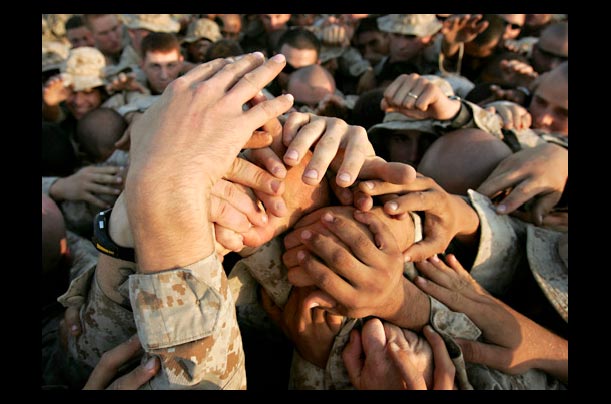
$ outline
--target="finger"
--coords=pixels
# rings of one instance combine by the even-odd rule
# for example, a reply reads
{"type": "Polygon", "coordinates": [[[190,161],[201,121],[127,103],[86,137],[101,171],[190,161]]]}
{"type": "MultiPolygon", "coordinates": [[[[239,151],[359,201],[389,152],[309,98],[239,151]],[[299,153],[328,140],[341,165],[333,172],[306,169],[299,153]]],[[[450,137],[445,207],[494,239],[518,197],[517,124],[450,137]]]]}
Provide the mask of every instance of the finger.
{"type": "Polygon", "coordinates": [[[417,262],[424,260],[437,254],[443,253],[447,248],[451,240],[442,232],[438,233],[426,234],[423,240],[413,244],[402,253],[405,261],[417,262]]]}
{"type": "Polygon", "coordinates": [[[511,213],[528,201],[537,195],[540,191],[540,189],[534,181],[527,180],[523,180],[515,186],[507,196],[499,202],[499,204],[496,209],[497,213],[511,213]]]}
{"type": "Polygon", "coordinates": [[[314,278],[307,272],[303,270],[300,266],[295,266],[287,268],[287,278],[290,284],[297,287],[302,287],[315,286],[316,282],[314,278]]]}
{"type": "MultiPolygon", "coordinates": [[[[359,256],[362,255],[366,257],[370,254],[373,255],[379,250],[389,254],[398,252],[398,246],[395,238],[394,238],[390,229],[378,216],[369,212],[363,212],[356,210],[354,213],[354,218],[359,222],[367,225],[376,245],[366,244],[363,246],[358,245],[352,248],[359,256]],[[358,247],[364,247],[363,251],[359,251],[358,247]]],[[[347,244],[350,240],[342,240],[347,244]]],[[[328,217],[323,217],[323,219],[328,219],[328,217]]],[[[340,238],[342,237],[336,233],[340,238]]]]}
{"type": "Polygon", "coordinates": [[[383,159],[379,157],[372,157],[366,159],[360,171],[358,178],[361,179],[375,179],[397,184],[408,184],[416,179],[416,170],[408,164],[395,162],[387,162],[383,159]]]}
{"type": "MultiPolygon", "coordinates": [[[[318,289],[314,289],[306,295],[303,300],[304,307],[308,309],[319,308],[327,310],[334,310],[337,305],[337,301],[330,296],[326,293],[318,289]]],[[[340,315],[330,314],[328,315],[334,318],[339,318],[341,322],[344,317],[340,315]]]]}
{"type": "Polygon", "coordinates": [[[336,299],[340,304],[353,298],[355,293],[354,288],[341,277],[319,260],[306,251],[302,251],[300,255],[298,252],[298,259],[300,266],[311,278],[316,286],[336,299]]]}
{"type": "Polygon", "coordinates": [[[228,203],[247,217],[250,224],[257,226],[264,226],[268,224],[269,219],[265,211],[254,194],[251,189],[240,184],[238,184],[221,179],[214,185],[211,196],[221,199],[228,203]]]}
{"type": "Polygon", "coordinates": [[[341,187],[331,178],[333,175],[332,171],[328,171],[326,174],[328,177],[328,184],[332,191],[339,201],[340,205],[349,206],[353,204],[353,194],[352,190],[344,187],[341,187]]]}
{"type": "Polygon", "coordinates": [[[366,130],[360,126],[350,126],[347,135],[347,145],[343,154],[343,158],[342,163],[337,172],[336,180],[337,184],[346,187],[351,186],[358,177],[361,169],[366,160],[375,156],[375,151],[368,139],[366,130]]]}
{"type": "Polygon", "coordinates": [[[450,268],[436,255],[416,263],[416,266],[424,277],[436,284],[448,289],[453,289],[452,279],[456,276],[454,270],[450,268]]]}
{"type": "Polygon", "coordinates": [[[532,209],[532,214],[535,225],[541,226],[543,223],[543,219],[557,204],[560,200],[563,193],[555,191],[544,195],[543,196],[539,195],[536,200],[532,209]]]}
{"type": "Polygon", "coordinates": [[[461,295],[460,292],[454,291],[439,285],[434,282],[428,280],[421,276],[417,276],[414,281],[414,282],[422,291],[438,300],[453,310],[463,312],[468,315],[471,307],[470,302],[461,295]]]}
{"type": "Polygon", "coordinates": [[[532,117],[530,113],[526,112],[521,117],[522,128],[530,128],[532,123],[532,117]]]}
{"type": "MultiPolygon", "coordinates": [[[[260,52],[255,52],[245,56],[235,63],[225,66],[218,76],[219,80],[226,83],[225,87],[228,95],[234,96],[243,103],[245,103],[254,97],[268,84],[274,79],[286,64],[286,60],[284,54],[276,54],[268,60],[264,62],[264,55],[260,52]]],[[[265,119],[261,119],[261,126],[273,117],[276,117],[289,109],[293,102],[280,113],[266,115],[265,119]]],[[[271,100],[267,100],[253,107],[248,111],[259,109],[271,100]]],[[[287,95],[274,98],[277,99],[285,100],[287,95]]]]}
{"type": "Polygon", "coordinates": [[[272,135],[265,131],[255,130],[243,148],[247,149],[251,148],[256,149],[265,147],[270,146],[273,140],[272,135]]]}
{"type": "Polygon", "coordinates": [[[269,295],[264,288],[261,288],[261,304],[263,308],[270,318],[279,326],[281,326],[283,322],[283,311],[280,307],[275,304],[273,300],[269,295]]]}
{"type": "Polygon", "coordinates": [[[361,338],[364,352],[366,356],[382,353],[387,342],[387,339],[382,321],[377,318],[372,318],[364,324],[361,333],[361,338]]]}
{"type": "Polygon", "coordinates": [[[227,60],[219,58],[202,64],[197,65],[196,67],[188,71],[187,73],[176,79],[177,83],[179,81],[184,83],[185,86],[191,86],[197,84],[206,80],[213,76],[229,63],[227,60]]]}
{"type": "Polygon", "coordinates": [[[67,328],[72,336],[76,336],[80,335],[82,331],[80,319],[80,314],[79,316],[80,311],[78,307],[69,306],[65,311],[64,315],[64,319],[67,328]]]}
{"type": "Polygon", "coordinates": [[[87,192],[85,194],[82,199],[95,206],[102,209],[108,209],[111,207],[110,204],[103,200],[95,196],[94,194],[87,192]]]}
{"type": "Polygon", "coordinates": [[[126,375],[114,381],[108,388],[110,390],[136,390],[153,377],[160,369],[160,360],[156,357],[152,357],[144,364],[139,366],[126,375]]]}
{"type": "Polygon", "coordinates": [[[251,150],[248,156],[249,160],[258,165],[264,167],[270,173],[277,178],[283,179],[286,177],[287,171],[281,158],[269,147],[259,149],[255,150],[251,150]]]}
{"type": "Polygon", "coordinates": [[[374,202],[372,197],[366,194],[359,189],[354,189],[353,193],[354,205],[358,210],[365,212],[370,211],[373,207],[374,202]]]}
{"type": "Polygon", "coordinates": [[[364,365],[362,345],[359,330],[353,329],[350,334],[349,342],[346,345],[342,353],[342,358],[351,383],[355,387],[360,385],[362,370],[364,365]]]}
{"type": "Polygon", "coordinates": [[[285,201],[283,197],[279,195],[273,195],[259,191],[255,191],[255,194],[262,203],[266,210],[272,215],[278,217],[285,217],[288,213],[288,209],[285,201]]]}
{"type": "MultiPolygon", "coordinates": [[[[291,94],[284,94],[273,99],[265,101],[257,105],[245,112],[246,120],[251,120],[257,124],[257,127],[261,126],[271,119],[276,118],[290,109],[293,104],[294,98],[291,94]]],[[[242,90],[240,91],[246,92],[246,90],[242,90]]]]}
{"type": "Polygon", "coordinates": [[[214,225],[215,233],[215,238],[218,243],[224,248],[230,251],[239,252],[245,247],[243,235],[225,227],[215,223],[214,225]]]}
{"type": "Polygon", "coordinates": [[[433,330],[432,326],[428,325],[424,327],[424,336],[432,347],[434,362],[434,384],[433,388],[436,390],[452,390],[454,387],[454,381],[456,369],[447,350],[445,343],[439,334],[433,330]]]}
{"type": "Polygon", "coordinates": [[[236,232],[241,233],[248,231],[251,227],[251,224],[247,216],[242,212],[237,209],[225,200],[217,197],[213,195],[210,199],[210,221],[217,223],[222,226],[226,227],[236,232]]]}
{"type": "Polygon", "coordinates": [[[492,368],[501,370],[506,369],[507,365],[510,361],[508,357],[508,352],[504,348],[494,345],[457,338],[455,340],[460,347],[465,361],[466,362],[476,363],[488,366],[492,368]]]}
{"type": "Polygon", "coordinates": [[[400,348],[395,341],[391,341],[388,346],[387,350],[392,361],[399,373],[402,379],[410,390],[428,390],[422,374],[417,368],[412,361],[409,354],[405,351],[400,349],[400,348]]]}
{"type": "Polygon", "coordinates": [[[117,370],[124,364],[141,353],[141,344],[136,334],[126,341],[103,354],[100,360],[92,372],[84,388],[85,390],[92,389],[105,389],[116,374],[117,370]]]}
{"type": "Polygon", "coordinates": [[[306,113],[292,112],[289,116],[283,128],[283,142],[287,148],[283,158],[284,162],[289,165],[293,166],[299,163],[310,148],[318,139],[325,129],[326,125],[326,120],[313,118],[311,114],[306,113]]]}
{"type": "Polygon", "coordinates": [[[239,157],[234,159],[229,171],[224,177],[225,179],[253,189],[254,190],[273,195],[281,195],[284,191],[284,181],[275,177],[267,171],[247,160],[239,157]]]}

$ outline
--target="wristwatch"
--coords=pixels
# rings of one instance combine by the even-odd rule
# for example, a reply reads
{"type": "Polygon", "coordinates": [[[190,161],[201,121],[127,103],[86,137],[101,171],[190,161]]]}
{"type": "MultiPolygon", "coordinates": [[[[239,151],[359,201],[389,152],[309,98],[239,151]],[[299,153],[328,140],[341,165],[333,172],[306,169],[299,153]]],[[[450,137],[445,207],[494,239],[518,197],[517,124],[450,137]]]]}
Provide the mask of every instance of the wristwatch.
{"type": "Polygon", "coordinates": [[[109,227],[108,224],[112,208],[105,211],[100,211],[96,216],[94,220],[94,228],[92,241],[96,249],[101,252],[114,258],[121,259],[121,260],[135,262],[135,252],[133,248],[123,247],[119,246],[113,241],[108,232],[109,227]]]}

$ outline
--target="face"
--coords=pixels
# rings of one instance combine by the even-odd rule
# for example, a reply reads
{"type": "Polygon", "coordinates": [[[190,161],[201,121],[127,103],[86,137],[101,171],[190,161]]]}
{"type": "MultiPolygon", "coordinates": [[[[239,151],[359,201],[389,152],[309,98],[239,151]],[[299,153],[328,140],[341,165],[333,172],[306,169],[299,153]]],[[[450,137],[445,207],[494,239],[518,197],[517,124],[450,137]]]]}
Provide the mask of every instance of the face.
{"type": "Polygon", "coordinates": [[[157,94],[162,94],[168,84],[177,78],[182,68],[184,58],[177,50],[173,50],[167,53],[159,52],[147,52],[146,56],[141,66],[147,78],[150,87],[153,92],[157,94]]]}
{"type": "Polygon", "coordinates": [[[390,43],[388,35],[382,32],[374,31],[366,31],[358,35],[354,42],[355,46],[367,61],[368,60],[372,66],[380,62],[383,58],[389,54],[389,45],[390,43]]]}
{"type": "Polygon", "coordinates": [[[122,26],[116,15],[108,14],[95,18],[91,20],[91,32],[95,42],[95,47],[97,48],[106,55],[113,55],[119,53],[123,49],[122,38],[122,26]]]}
{"type": "Polygon", "coordinates": [[[206,51],[210,46],[212,42],[204,38],[198,40],[187,45],[187,50],[191,58],[191,61],[195,63],[203,63],[205,60],[206,51]]]}
{"type": "Polygon", "coordinates": [[[99,89],[89,89],[91,90],[79,91],[71,91],[71,92],[66,101],[67,108],[77,120],[81,119],[86,113],[99,107],[102,102],[102,95],[99,89]]]}
{"type": "Polygon", "coordinates": [[[93,47],[95,46],[95,42],[91,33],[85,26],[82,26],[77,28],[73,28],[66,31],[66,35],[73,48],[84,47],[84,46],[93,47]]]}
{"type": "Polygon", "coordinates": [[[260,17],[263,24],[266,32],[273,32],[281,29],[285,27],[291,16],[291,14],[261,14],[260,17]]]}
{"type": "Polygon", "coordinates": [[[238,40],[239,36],[242,26],[241,17],[237,14],[228,14],[220,16],[223,22],[223,26],[221,29],[221,33],[225,39],[233,39],[238,40]]]}
{"type": "Polygon", "coordinates": [[[541,82],[535,91],[529,108],[533,121],[532,127],[547,133],[551,132],[564,134],[568,136],[568,80],[555,72],[549,72],[547,77],[542,78],[541,82]]]}
{"type": "Polygon", "coordinates": [[[513,39],[517,38],[520,33],[522,28],[525,23],[526,14],[498,14],[505,22],[505,32],[502,39],[513,39]]]}
{"type": "Polygon", "coordinates": [[[315,49],[298,49],[284,43],[279,51],[285,56],[287,63],[284,70],[277,76],[279,84],[283,89],[287,87],[290,71],[302,67],[303,67],[319,63],[318,54],[315,49]]]}
{"type": "Polygon", "coordinates": [[[390,55],[391,62],[397,62],[408,61],[423,51],[423,49],[432,41],[432,36],[423,37],[419,37],[412,35],[406,35],[391,33],[389,34],[390,44],[389,42],[390,55]]]}
{"type": "Polygon", "coordinates": [[[433,136],[429,134],[421,132],[417,130],[400,130],[402,131],[390,134],[388,141],[389,161],[405,163],[417,167],[424,153],[433,141],[433,136]]]}
{"type": "Polygon", "coordinates": [[[533,68],[540,74],[551,70],[568,59],[568,41],[554,36],[540,37],[539,42],[533,45],[532,54],[531,56],[533,68]]]}

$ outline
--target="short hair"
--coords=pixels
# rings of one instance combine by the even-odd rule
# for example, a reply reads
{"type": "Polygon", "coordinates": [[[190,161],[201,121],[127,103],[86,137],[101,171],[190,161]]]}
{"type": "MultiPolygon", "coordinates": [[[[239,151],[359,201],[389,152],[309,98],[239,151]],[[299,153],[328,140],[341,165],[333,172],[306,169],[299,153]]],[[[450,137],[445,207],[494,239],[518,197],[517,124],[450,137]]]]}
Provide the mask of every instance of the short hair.
{"type": "Polygon", "coordinates": [[[286,44],[297,49],[312,49],[316,50],[317,55],[320,55],[321,47],[321,41],[312,32],[307,29],[299,27],[287,29],[281,36],[278,41],[276,51],[279,52],[283,45],[286,44]]]}
{"type": "Polygon", "coordinates": [[[110,108],[101,107],[93,110],[84,115],[77,123],[76,132],[76,138],[82,152],[94,163],[99,163],[104,161],[112,154],[115,149],[114,143],[121,137],[127,127],[127,123],[123,117],[116,111],[110,108]]]}
{"type": "Polygon", "coordinates": [[[367,32],[375,31],[376,32],[383,32],[379,28],[377,21],[378,17],[369,16],[360,20],[355,30],[353,38],[355,38],[362,33],[367,32]]]}
{"type": "Polygon", "coordinates": [[[84,24],[87,28],[91,30],[92,28],[91,21],[99,17],[109,15],[117,15],[115,14],[83,14],[82,17],[84,24]]]}
{"type": "Polygon", "coordinates": [[[367,129],[378,123],[384,122],[383,121],[385,113],[381,108],[381,102],[384,97],[385,88],[375,88],[362,93],[357,100],[351,112],[351,124],[355,125],[359,125],[367,129]]]}
{"type": "Polygon", "coordinates": [[[141,43],[141,56],[144,60],[147,52],[158,52],[167,53],[176,50],[180,55],[181,51],[180,42],[174,33],[156,32],[152,32],[144,38],[141,43]]]}
{"type": "Polygon", "coordinates": [[[69,18],[65,23],[65,30],[68,31],[68,30],[82,27],[86,26],[83,17],[80,15],[76,14],[69,18]]]}
{"type": "Polygon", "coordinates": [[[481,46],[492,42],[495,40],[499,41],[503,35],[505,31],[505,21],[499,16],[495,14],[484,14],[480,22],[488,21],[489,25],[483,32],[476,36],[472,42],[476,45],[481,46]]]}
{"type": "Polygon", "coordinates": [[[244,52],[238,41],[231,39],[221,39],[215,42],[214,42],[207,48],[205,56],[205,62],[210,61],[219,58],[223,58],[233,56],[238,56],[243,54],[244,52]]]}

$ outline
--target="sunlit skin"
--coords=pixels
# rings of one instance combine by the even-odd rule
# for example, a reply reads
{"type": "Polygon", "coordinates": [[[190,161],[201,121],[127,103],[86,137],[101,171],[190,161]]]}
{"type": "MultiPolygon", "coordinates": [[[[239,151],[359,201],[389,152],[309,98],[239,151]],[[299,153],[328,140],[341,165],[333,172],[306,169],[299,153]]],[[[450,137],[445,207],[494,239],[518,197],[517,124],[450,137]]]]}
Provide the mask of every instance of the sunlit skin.
{"type": "Polygon", "coordinates": [[[548,73],[548,76],[543,77],[534,94],[528,110],[532,116],[532,127],[540,131],[547,132],[560,133],[568,136],[568,83],[566,77],[556,70],[548,73]]]}
{"type": "Polygon", "coordinates": [[[66,100],[66,105],[69,110],[77,120],[81,119],[86,113],[99,107],[102,103],[102,94],[100,90],[95,88],[82,91],[71,91],[66,100]]]}
{"type": "Polygon", "coordinates": [[[139,54],[141,53],[141,43],[143,39],[151,33],[151,31],[144,29],[128,29],[128,34],[130,38],[132,47],[133,47],[135,51],[139,54]]]}
{"type": "Polygon", "coordinates": [[[502,39],[506,40],[509,39],[514,39],[518,37],[521,31],[521,27],[525,25],[526,14],[497,14],[506,22],[505,30],[502,39]],[[515,28],[512,26],[514,24],[515,28]]]}
{"type": "Polygon", "coordinates": [[[173,50],[169,52],[147,52],[146,58],[142,63],[141,67],[147,78],[149,86],[154,94],[161,94],[163,92],[170,82],[177,78],[182,68],[184,57],[180,54],[178,50],[173,50]]]}
{"type": "Polygon", "coordinates": [[[261,14],[260,17],[263,24],[266,32],[270,33],[281,29],[285,27],[291,16],[291,14],[261,14]]]}
{"type": "Polygon", "coordinates": [[[67,38],[72,46],[72,48],[76,48],[86,46],[91,47],[95,47],[95,42],[91,33],[85,26],[80,26],[82,27],[72,28],[67,30],[66,33],[67,38]]]}
{"type": "Polygon", "coordinates": [[[122,25],[116,15],[112,14],[109,14],[97,17],[90,20],[90,29],[95,43],[95,47],[99,49],[105,56],[113,57],[120,53],[123,47],[122,40],[122,25]]]}

